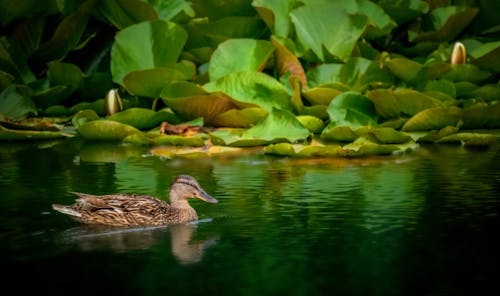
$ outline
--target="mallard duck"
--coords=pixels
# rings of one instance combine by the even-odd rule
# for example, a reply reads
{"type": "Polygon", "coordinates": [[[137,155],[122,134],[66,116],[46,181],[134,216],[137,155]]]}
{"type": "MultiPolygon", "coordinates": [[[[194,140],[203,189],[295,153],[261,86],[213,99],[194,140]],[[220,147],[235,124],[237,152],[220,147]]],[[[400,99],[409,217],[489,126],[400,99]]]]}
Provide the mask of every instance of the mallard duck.
{"type": "Polygon", "coordinates": [[[209,195],[201,188],[196,179],[188,175],[179,175],[171,183],[169,192],[170,204],[153,196],[130,194],[93,195],[84,193],[71,192],[78,196],[75,203],[71,205],[63,205],[53,204],[52,208],[57,211],[70,216],[77,221],[88,224],[99,224],[117,226],[138,226],[176,224],[196,220],[198,219],[197,213],[188,203],[188,198],[198,198],[206,202],[213,203],[218,203],[216,199],[209,195]]]}

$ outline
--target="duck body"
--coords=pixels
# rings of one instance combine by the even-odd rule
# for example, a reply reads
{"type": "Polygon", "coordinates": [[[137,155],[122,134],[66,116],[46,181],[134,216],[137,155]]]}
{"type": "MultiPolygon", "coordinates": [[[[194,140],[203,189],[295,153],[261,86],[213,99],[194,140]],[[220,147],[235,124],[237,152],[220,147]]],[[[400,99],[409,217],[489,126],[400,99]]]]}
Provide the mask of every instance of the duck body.
{"type": "Polygon", "coordinates": [[[87,224],[99,224],[115,226],[154,226],[183,223],[198,219],[197,212],[188,204],[188,198],[198,198],[210,203],[218,203],[216,199],[209,195],[202,189],[194,178],[188,175],[180,175],[174,179],[170,187],[170,204],[153,196],[120,193],[107,195],[97,195],[75,192],[71,192],[78,197],[73,205],[63,205],[53,204],[52,208],[57,211],[70,216],[76,221],[87,224]]]}

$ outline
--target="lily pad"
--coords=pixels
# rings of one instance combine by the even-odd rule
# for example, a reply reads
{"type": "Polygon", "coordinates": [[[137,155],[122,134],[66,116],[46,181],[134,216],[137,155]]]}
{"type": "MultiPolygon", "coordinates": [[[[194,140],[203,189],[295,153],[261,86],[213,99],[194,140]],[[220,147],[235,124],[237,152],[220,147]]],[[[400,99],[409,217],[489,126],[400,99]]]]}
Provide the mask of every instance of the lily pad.
{"type": "Polygon", "coordinates": [[[316,88],[311,88],[305,91],[304,91],[303,95],[311,105],[324,105],[328,106],[330,103],[334,98],[342,93],[343,92],[339,90],[334,88],[324,87],[314,87],[316,88]]]}
{"type": "Polygon", "coordinates": [[[22,119],[26,117],[31,114],[37,115],[38,113],[37,109],[34,103],[31,99],[31,89],[25,86],[17,86],[12,84],[0,93],[0,115],[9,118],[16,120],[22,119]]]}
{"type": "Polygon", "coordinates": [[[360,137],[353,142],[342,147],[344,151],[344,156],[355,157],[374,155],[388,155],[398,153],[403,153],[410,150],[414,150],[418,148],[418,144],[412,141],[397,145],[395,144],[379,144],[372,141],[364,137],[360,137]]]}
{"type": "Polygon", "coordinates": [[[290,13],[290,17],[295,27],[298,41],[304,49],[311,49],[314,53],[321,61],[325,61],[325,54],[324,50],[343,61],[350,57],[354,46],[365,30],[369,23],[369,18],[365,15],[348,13],[342,6],[343,3],[338,3],[334,1],[322,1],[318,3],[312,2],[295,9],[290,13]]]}
{"type": "Polygon", "coordinates": [[[377,126],[375,109],[373,104],[367,97],[355,92],[345,92],[332,101],[328,107],[328,113],[330,117],[330,122],[321,134],[321,138],[326,140],[347,141],[352,141],[358,137],[355,131],[356,129],[366,125],[377,126]]]}
{"type": "Polygon", "coordinates": [[[295,55],[283,45],[273,36],[271,40],[272,44],[276,47],[276,61],[280,77],[286,76],[284,75],[288,73],[289,75],[289,79],[293,77],[299,80],[302,88],[307,89],[308,85],[306,75],[301,63],[295,55]]]}
{"type": "Polygon", "coordinates": [[[244,71],[262,71],[275,49],[275,48],[269,41],[252,39],[231,39],[219,44],[219,45],[212,55],[209,66],[209,76],[211,81],[216,80],[230,73],[244,71]]]}
{"type": "Polygon", "coordinates": [[[300,115],[296,117],[298,121],[312,133],[320,133],[323,129],[325,125],[323,121],[319,118],[314,116],[306,115],[300,115]]]}
{"type": "Polygon", "coordinates": [[[214,119],[213,126],[227,127],[244,128],[249,128],[257,124],[266,118],[268,114],[268,112],[261,108],[257,107],[252,108],[238,109],[231,109],[219,115],[214,119]]]}
{"type": "Polygon", "coordinates": [[[371,135],[380,143],[385,144],[400,144],[408,142],[411,138],[409,135],[403,132],[397,131],[395,129],[387,127],[381,127],[377,128],[370,128],[368,132],[371,135]]]}
{"type": "Polygon", "coordinates": [[[284,85],[268,75],[260,72],[244,71],[246,72],[239,72],[231,73],[217,80],[204,85],[204,89],[208,92],[222,92],[229,96],[237,102],[245,103],[242,107],[249,107],[248,104],[260,106],[267,111],[271,111],[274,107],[283,110],[293,110],[290,99],[290,95],[284,85]]]}
{"type": "Polygon", "coordinates": [[[282,142],[294,142],[304,140],[310,136],[310,131],[303,126],[295,117],[294,115],[286,111],[282,111],[278,109],[273,109],[265,120],[253,127],[247,130],[221,130],[210,133],[213,142],[219,145],[236,146],[259,146],[282,142]]]}
{"type": "Polygon", "coordinates": [[[438,140],[437,143],[461,143],[465,146],[490,146],[500,142],[500,137],[499,135],[479,133],[463,132],[458,133],[444,137],[438,140]]]}
{"type": "Polygon", "coordinates": [[[476,104],[464,109],[462,117],[463,119],[463,128],[466,129],[484,129],[482,128],[491,129],[500,128],[500,103],[497,102],[490,105],[485,103],[480,103],[476,104]]]}
{"type": "Polygon", "coordinates": [[[81,137],[86,140],[107,141],[120,141],[129,135],[137,133],[141,133],[141,131],[129,125],[123,124],[115,121],[109,120],[95,120],[83,124],[77,128],[77,130],[81,137]]]}
{"type": "Polygon", "coordinates": [[[472,63],[483,69],[489,70],[498,73],[500,72],[500,41],[491,42],[485,43],[471,51],[470,55],[472,58],[472,63]]]}
{"type": "Polygon", "coordinates": [[[285,1],[263,0],[252,0],[252,5],[259,14],[260,16],[271,30],[274,35],[284,37],[288,36],[292,26],[290,19],[289,14],[293,7],[294,1],[285,1]]]}
{"type": "Polygon", "coordinates": [[[195,77],[196,71],[195,65],[190,62],[182,62],[163,67],[158,67],[154,68],[129,72],[123,79],[123,85],[127,90],[129,92],[134,95],[156,98],[160,96],[162,89],[171,82],[187,80],[191,80],[195,77]]]}
{"type": "Polygon", "coordinates": [[[418,113],[408,120],[402,128],[402,130],[407,132],[416,131],[437,130],[447,126],[456,126],[461,119],[462,114],[462,110],[457,107],[436,107],[424,110],[418,113]]]}
{"type": "Polygon", "coordinates": [[[134,71],[150,69],[160,67],[167,67],[176,63],[184,46],[187,39],[187,34],[183,28],[171,22],[159,20],[148,21],[132,25],[118,32],[111,50],[111,70],[114,82],[123,85],[124,79],[127,74],[134,71]]]}
{"type": "Polygon", "coordinates": [[[152,139],[153,144],[158,145],[164,145],[183,146],[200,147],[205,145],[205,140],[209,139],[207,134],[198,134],[193,136],[170,135],[161,135],[152,139]]]}
{"type": "Polygon", "coordinates": [[[90,109],[79,110],[72,118],[72,123],[75,128],[77,128],[84,123],[96,120],[99,120],[99,116],[94,110],[90,109]]]}
{"type": "Polygon", "coordinates": [[[115,121],[132,126],[138,129],[145,129],[152,128],[158,125],[164,121],[169,121],[174,115],[171,113],[164,111],[154,111],[150,109],[142,108],[136,108],[130,108],[107,117],[107,119],[115,121]]]}
{"type": "Polygon", "coordinates": [[[440,101],[415,90],[409,89],[401,89],[397,90],[387,89],[378,89],[367,92],[366,96],[374,103],[377,114],[384,118],[397,118],[401,115],[407,115],[412,116],[423,110],[430,108],[441,106],[443,105],[440,101]]]}
{"type": "Polygon", "coordinates": [[[73,134],[61,131],[48,131],[26,130],[11,129],[4,127],[0,122],[0,140],[5,141],[41,140],[64,138],[75,136],[73,134]]]}
{"type": "Polygon", "coordinates": [[[169,158],[169,159],[176,158],[196,159],[201,158],[223,156],[227,156],[235,154],[240,155],[246,151],[249,151],[248,147],[244,150],[241,148],[221,146],[198,147],[180,146],[158,146],[160,147],[155,147],[150,150],[150,154],[155,156],[169,158]]]}

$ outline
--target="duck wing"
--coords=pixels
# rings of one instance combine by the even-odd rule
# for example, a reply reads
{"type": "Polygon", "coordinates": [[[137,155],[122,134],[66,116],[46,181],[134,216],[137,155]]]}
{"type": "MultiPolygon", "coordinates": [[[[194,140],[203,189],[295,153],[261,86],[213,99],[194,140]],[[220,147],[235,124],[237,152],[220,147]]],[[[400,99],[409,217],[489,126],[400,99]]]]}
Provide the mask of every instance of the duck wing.
{"type": "Polygon", "coordinates": [[[162,224],[160,217],[168,215],[171,207],[164,201],[151,196],[142,195],[116,194],[98,196],[84,193],[74,192],[70,192],[79,197],[73,205],[67,206],[53,205],[54,209],[71,216],[81,222],[91,224],[102,224],[122,226],[143,225],[162,224]]]}

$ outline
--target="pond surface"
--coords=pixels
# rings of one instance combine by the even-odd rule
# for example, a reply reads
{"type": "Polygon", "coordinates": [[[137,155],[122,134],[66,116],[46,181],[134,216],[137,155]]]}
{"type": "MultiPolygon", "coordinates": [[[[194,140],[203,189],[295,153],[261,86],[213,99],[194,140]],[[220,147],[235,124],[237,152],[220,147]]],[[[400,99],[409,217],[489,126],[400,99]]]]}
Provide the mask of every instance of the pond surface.
{"type": "Polygon", "coordinates": [[[235,157],[173,160],[150,156],[146,148],[136,148],[110,144],[84,144],[68,141],[58,145],[0,145],[1,246],[4,287],[11,285],[19,292],[62,294],[185,295],[477,295],[489,289],[497,290],[500,245],[498,241],[500,198],[500,149],[469,150],[459,146],[423,146],[411,154],[376,158],[325,160],[298,160],[260,155],[242,155],[235,157]],[[51,203],[70,204],[74,198],[69,191],[103,194],[119,192],[150,194],[166,199],[169,182],[180,173],[194,175],[205,190],[219,200],[219,204],[208,204],[198,200],[191,201],[201,220],[196,223],[164,227],[121,229],[83,226],[52,210],[51,203]]]}

